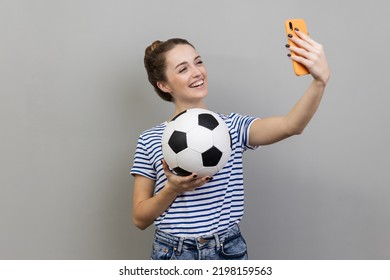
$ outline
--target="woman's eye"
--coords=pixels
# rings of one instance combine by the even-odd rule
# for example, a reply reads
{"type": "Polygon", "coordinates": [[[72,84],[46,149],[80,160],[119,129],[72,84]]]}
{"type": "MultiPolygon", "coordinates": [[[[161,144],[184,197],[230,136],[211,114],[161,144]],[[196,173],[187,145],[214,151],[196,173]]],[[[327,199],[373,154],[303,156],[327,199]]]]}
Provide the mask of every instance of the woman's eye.
{"type": "Polygon", "coordinates": [[[196,63],[199,65],[203,64],[203,62],[204,61],[200,60],[196,63]]]}
{"type": "Polygon", "coordinates": [[[185,72],[187,68],[185,67],[184,67],[180,69],[179,72],[180,73],[181,73],[185,72]]]}

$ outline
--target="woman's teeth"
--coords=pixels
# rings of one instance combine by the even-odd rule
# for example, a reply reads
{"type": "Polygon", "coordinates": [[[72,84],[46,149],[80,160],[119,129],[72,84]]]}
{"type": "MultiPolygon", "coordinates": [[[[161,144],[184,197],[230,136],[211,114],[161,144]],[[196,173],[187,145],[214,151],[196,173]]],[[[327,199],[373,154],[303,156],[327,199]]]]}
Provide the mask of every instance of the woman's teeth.
{"type": "Polygon", "coordinates": [[[205,81],[202,80],[198,81],[190,85],[191,88],[202,86],[204,83],[204,82],[205,81]]]}

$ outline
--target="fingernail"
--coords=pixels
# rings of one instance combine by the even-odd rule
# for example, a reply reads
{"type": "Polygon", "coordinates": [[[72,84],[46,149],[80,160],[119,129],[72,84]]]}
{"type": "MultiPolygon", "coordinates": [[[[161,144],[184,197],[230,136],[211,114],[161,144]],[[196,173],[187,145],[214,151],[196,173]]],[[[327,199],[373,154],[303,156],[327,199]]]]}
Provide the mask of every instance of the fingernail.
{"type": "Polygon", "coordinates": [[[290,48],[290,45],[288,44],[285,45],[286,48],[290,48]]]}
{"type": "Polygon", "coordinates": [[[298,28],[294,28],[295,31],[299,31],[299,29],[298,28]]]}
{"type": "Polygon", "coordinates": [[[294,36],[292,34],[288,34],[288,37],[291,38],[294,36]]]}

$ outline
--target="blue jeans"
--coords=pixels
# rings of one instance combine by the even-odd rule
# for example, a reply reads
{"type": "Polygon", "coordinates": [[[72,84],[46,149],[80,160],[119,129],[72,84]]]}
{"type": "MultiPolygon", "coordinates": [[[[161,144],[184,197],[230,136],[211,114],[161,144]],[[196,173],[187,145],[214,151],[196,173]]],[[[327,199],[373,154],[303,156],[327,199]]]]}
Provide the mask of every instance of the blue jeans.
{"type": "Polygon", "coordinates": [[[171,234],[162,231],[158,229],[156,230],[151,259],[156,260],[244,260],[248,259],[246,243],[237,224],[221,234],[217,234],[201,236],[196,238],[187,238],[177,237],[171,234]]]}

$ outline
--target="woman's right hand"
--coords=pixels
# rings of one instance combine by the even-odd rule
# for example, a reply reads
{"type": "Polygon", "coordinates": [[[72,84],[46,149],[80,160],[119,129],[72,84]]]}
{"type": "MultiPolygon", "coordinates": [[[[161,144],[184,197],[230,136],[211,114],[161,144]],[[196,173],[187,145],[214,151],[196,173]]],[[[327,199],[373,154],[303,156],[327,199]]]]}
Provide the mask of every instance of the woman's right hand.
{"type": "Polygon", "coordinates": [[[165,160],[162,160],[163,169],[168,181],[166,185],[165,184],[165,188],[169,188],[170,190],[178,195],[179,195],[184,192],[190,191],[194,191],[197,188],[202,186],[208,182],[213,178],[209,176],[202,177],[198,179],[197,174],[193,173],[187,176],[180,176],[176,175],[169,169],[168,165],[165,160]]]}

